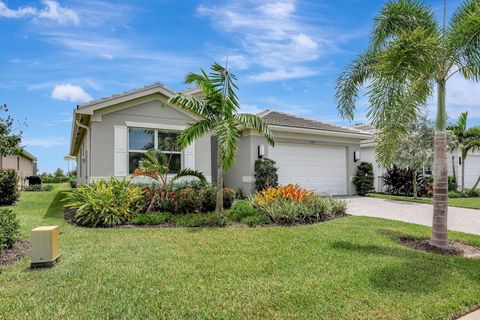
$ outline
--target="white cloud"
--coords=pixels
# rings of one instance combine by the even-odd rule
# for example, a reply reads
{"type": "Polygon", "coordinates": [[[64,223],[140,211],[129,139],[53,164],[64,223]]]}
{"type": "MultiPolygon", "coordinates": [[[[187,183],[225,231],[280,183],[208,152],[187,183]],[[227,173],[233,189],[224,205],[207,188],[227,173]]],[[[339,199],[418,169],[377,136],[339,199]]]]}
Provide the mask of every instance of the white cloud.
{"type": "Polygon", "coordinates": [[[233,0],[222,6],[200,6],[197,11],[200,15],[209,17],[216,28],[233,36],[235,41],[240,44],[240,55],[242,59],[242,66],[245,68],[256,65],[265,68],[259,74],[251,75],[250,79],[254,81],[271,81],[312,76],[317,72],[307,64],[318,60],[322,54],[337,50],[334,43],[329,38],[321,36],[316,27],[302,22],[297,12],[297,2],[293,0],[287,0],[245,1],[233,0]]]}
{"type": "Polygon", "coordinates": [[[47,148],[59,146],[62,146],[66,144],[66,142],[65,138],[61,137],[55,137],[49,136],[51,137],[41,138],[33,138],[29,139],[27,138],[22,140],[23,145],[27,147],[42,147],[47,148]]]}
{"type": "Polygon", "coordinates": [[[54,99],[66,101],[77,102],[84,102],[89,101],[93,99],[81,86],[73,85],[68,83],[66,84],[56,85],[52,91],[51,96],[54,99]]]}
{"type": "Polygon", "coordinates": [[[54,21],[61,24],[73,24],[78,25],[80,22],[79,16],[75,10],[69,8],[63,7],[55,0],[43,0],[42,2],[44,7],[40,9],[33,7],[29,6],[25,6],[14,9],[9,8],[3,1],[0,1],[0,17],[7,18],[14,18],[14,19],[30,17],[36,19],[42,19],[54,21]]]}

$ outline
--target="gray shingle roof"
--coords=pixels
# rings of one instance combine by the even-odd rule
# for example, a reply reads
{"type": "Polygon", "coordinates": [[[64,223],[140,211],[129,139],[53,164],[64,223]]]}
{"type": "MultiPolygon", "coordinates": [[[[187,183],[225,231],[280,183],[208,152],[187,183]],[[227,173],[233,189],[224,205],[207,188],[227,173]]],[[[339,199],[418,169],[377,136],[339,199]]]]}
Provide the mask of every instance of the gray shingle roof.
{"type": "Polygon", "coordinates": [[[353,134],[366,134],[366,132],[354,128],[337,125],[317,120],[305,118],[295,115],[278,111],[268,109],[258,114],[261,117],[270,125],[276,125],[280,126],[300,128],[320,130],[326,131],[346,133],[353,134]]]}

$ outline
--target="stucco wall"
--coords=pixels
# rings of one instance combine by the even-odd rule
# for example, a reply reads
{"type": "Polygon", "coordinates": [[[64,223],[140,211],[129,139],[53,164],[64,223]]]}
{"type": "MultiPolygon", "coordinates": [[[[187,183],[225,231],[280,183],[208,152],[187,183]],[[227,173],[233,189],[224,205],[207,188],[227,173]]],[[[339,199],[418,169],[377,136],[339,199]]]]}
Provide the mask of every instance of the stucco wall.
{"type": "MultiPolygon", "coordinates": [[[[182,112],[170,107],[163,108],[159,99],[154,101],[146,102],[134,106],[104,114],[100,117],[92,117],[97,120],[92,121],[91,126],[91,177],[106,177],[114,175],[114,126],[127,126],[126,122],[135,122],[156,125],[171,125],[184,126],[188,123],[196,120],[182,112]]],[[[205,176],[211,177],[210,148],[210,136],[208,135],[195,142],[195,169],[203,172],[205,176]]]]}
{"type": "Polygon", "coordinates": [[[34,161],[22,155],[11,155],[2,157],[1,162],[1,168],[6,169],[12,169],[16,170],[20,180],[19,181],[20,186],[26,185],[26,182],[24,180],[25,177],[32,176],[34,173],[34,161]]]}
{"type": "Polygon", "coordinates": [[[363,161],[371,163],[373,167],[373,170],[375,178],[374,185],[376,193],[377,192],[384,192],[383,181],[382,177],[386,170],[383,166],[379,165],[376,160],[376,156],[375,151],[373,146],[369,146],[367,147],[361,147],[360,152],[360,157],[361,161],[363,161]]]}
{"type": "MultiPolygon", "coordinates": [[[[265,157],[269,158],[269,146],[266,139],[252,131],[245,130],[240,140],[236,164],[224,175],[225,185],[236,188],[241,188],[247,195],[254,191],[255,180],[254,177],[254,163],[258,156],[257,147],[262,144],[265,146],[265,157]]],[[[351,195],[356,193],[352,180],[359,162],[354,162],[353,156],[353,152],[360,150],[360,140],[357,139],[298,133],[277,131],[273,131],[277,143],[285,142],[314,144],[325,145],[332,145],[345,146],[347,154],[347,179],[346,183],[347,187],[347,194],[351,195]]]]}

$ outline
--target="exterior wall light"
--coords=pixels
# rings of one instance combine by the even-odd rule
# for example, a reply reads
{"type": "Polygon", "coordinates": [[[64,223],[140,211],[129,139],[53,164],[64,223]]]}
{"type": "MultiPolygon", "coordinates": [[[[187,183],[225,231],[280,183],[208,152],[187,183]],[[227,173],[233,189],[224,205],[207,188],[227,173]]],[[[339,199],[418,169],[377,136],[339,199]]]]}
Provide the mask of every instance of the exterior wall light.
{"type": "Polygon", "coordinates": [[[360,160],[360,153],[357,149],[357,151],[354,151],[353,154],[354,162],[356,162],[360,160]]]}
{"type": "Polygon", "coordinates": [[[258,157],[259,159],[263,158],[263,157],[265,154],[265,146],[262,144],[258,146],[258,157]]]}

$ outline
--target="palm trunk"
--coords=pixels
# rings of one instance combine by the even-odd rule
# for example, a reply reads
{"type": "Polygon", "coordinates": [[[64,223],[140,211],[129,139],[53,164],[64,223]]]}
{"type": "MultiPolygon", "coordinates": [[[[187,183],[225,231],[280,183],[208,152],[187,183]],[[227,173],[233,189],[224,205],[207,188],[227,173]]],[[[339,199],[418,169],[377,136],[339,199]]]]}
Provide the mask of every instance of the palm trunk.
{"type": "Polygon", "coordinates": [[[472,188],[472,191],[476,189],[476,188],[480,182],[480,176],[478,177],[476,182],[472,188]]]}
{"type": "Polygon", "coordinates": [[[413,172],[413,194],[414,198],[417,198],[417,169],[414,169],[413,172]]]}
{"type": "Polygon", "coordinates": [[[216,207],[215,211],[220,214],[223,210],[223,170],[222,155],[219,144],[217,147],[217,190],[216,203],[216,207]]]}
{"type": "Polygon", "coordinates": [[[433,198],[433,211],[432,234],[430,241],[432,245],[442,248],[448,247],[447,215],[448,213],[448,179],[446,129],[446,116],[445,109],[446,83],[445,78],[437,81],[437,113],[435,137],[434,148],[434,175],[433,198]]]}
{"type": "MultiPolygon", "coordinates": [[[[456,184],[457,182],[455,167],[455,155],[452,155],[452,167],[453,177],[456,184]]],[[[458,190],[453,190],[456,191],[458,190]]]]}
{"type": "Polygon", "coordinates": [[[465,158],[467,158],[462,155],[462,160],[461,173],[462,179],[461,188],[461,192],[464,193],[464,189],[465,185],[464,183],[465,177],[465,158]]]}

